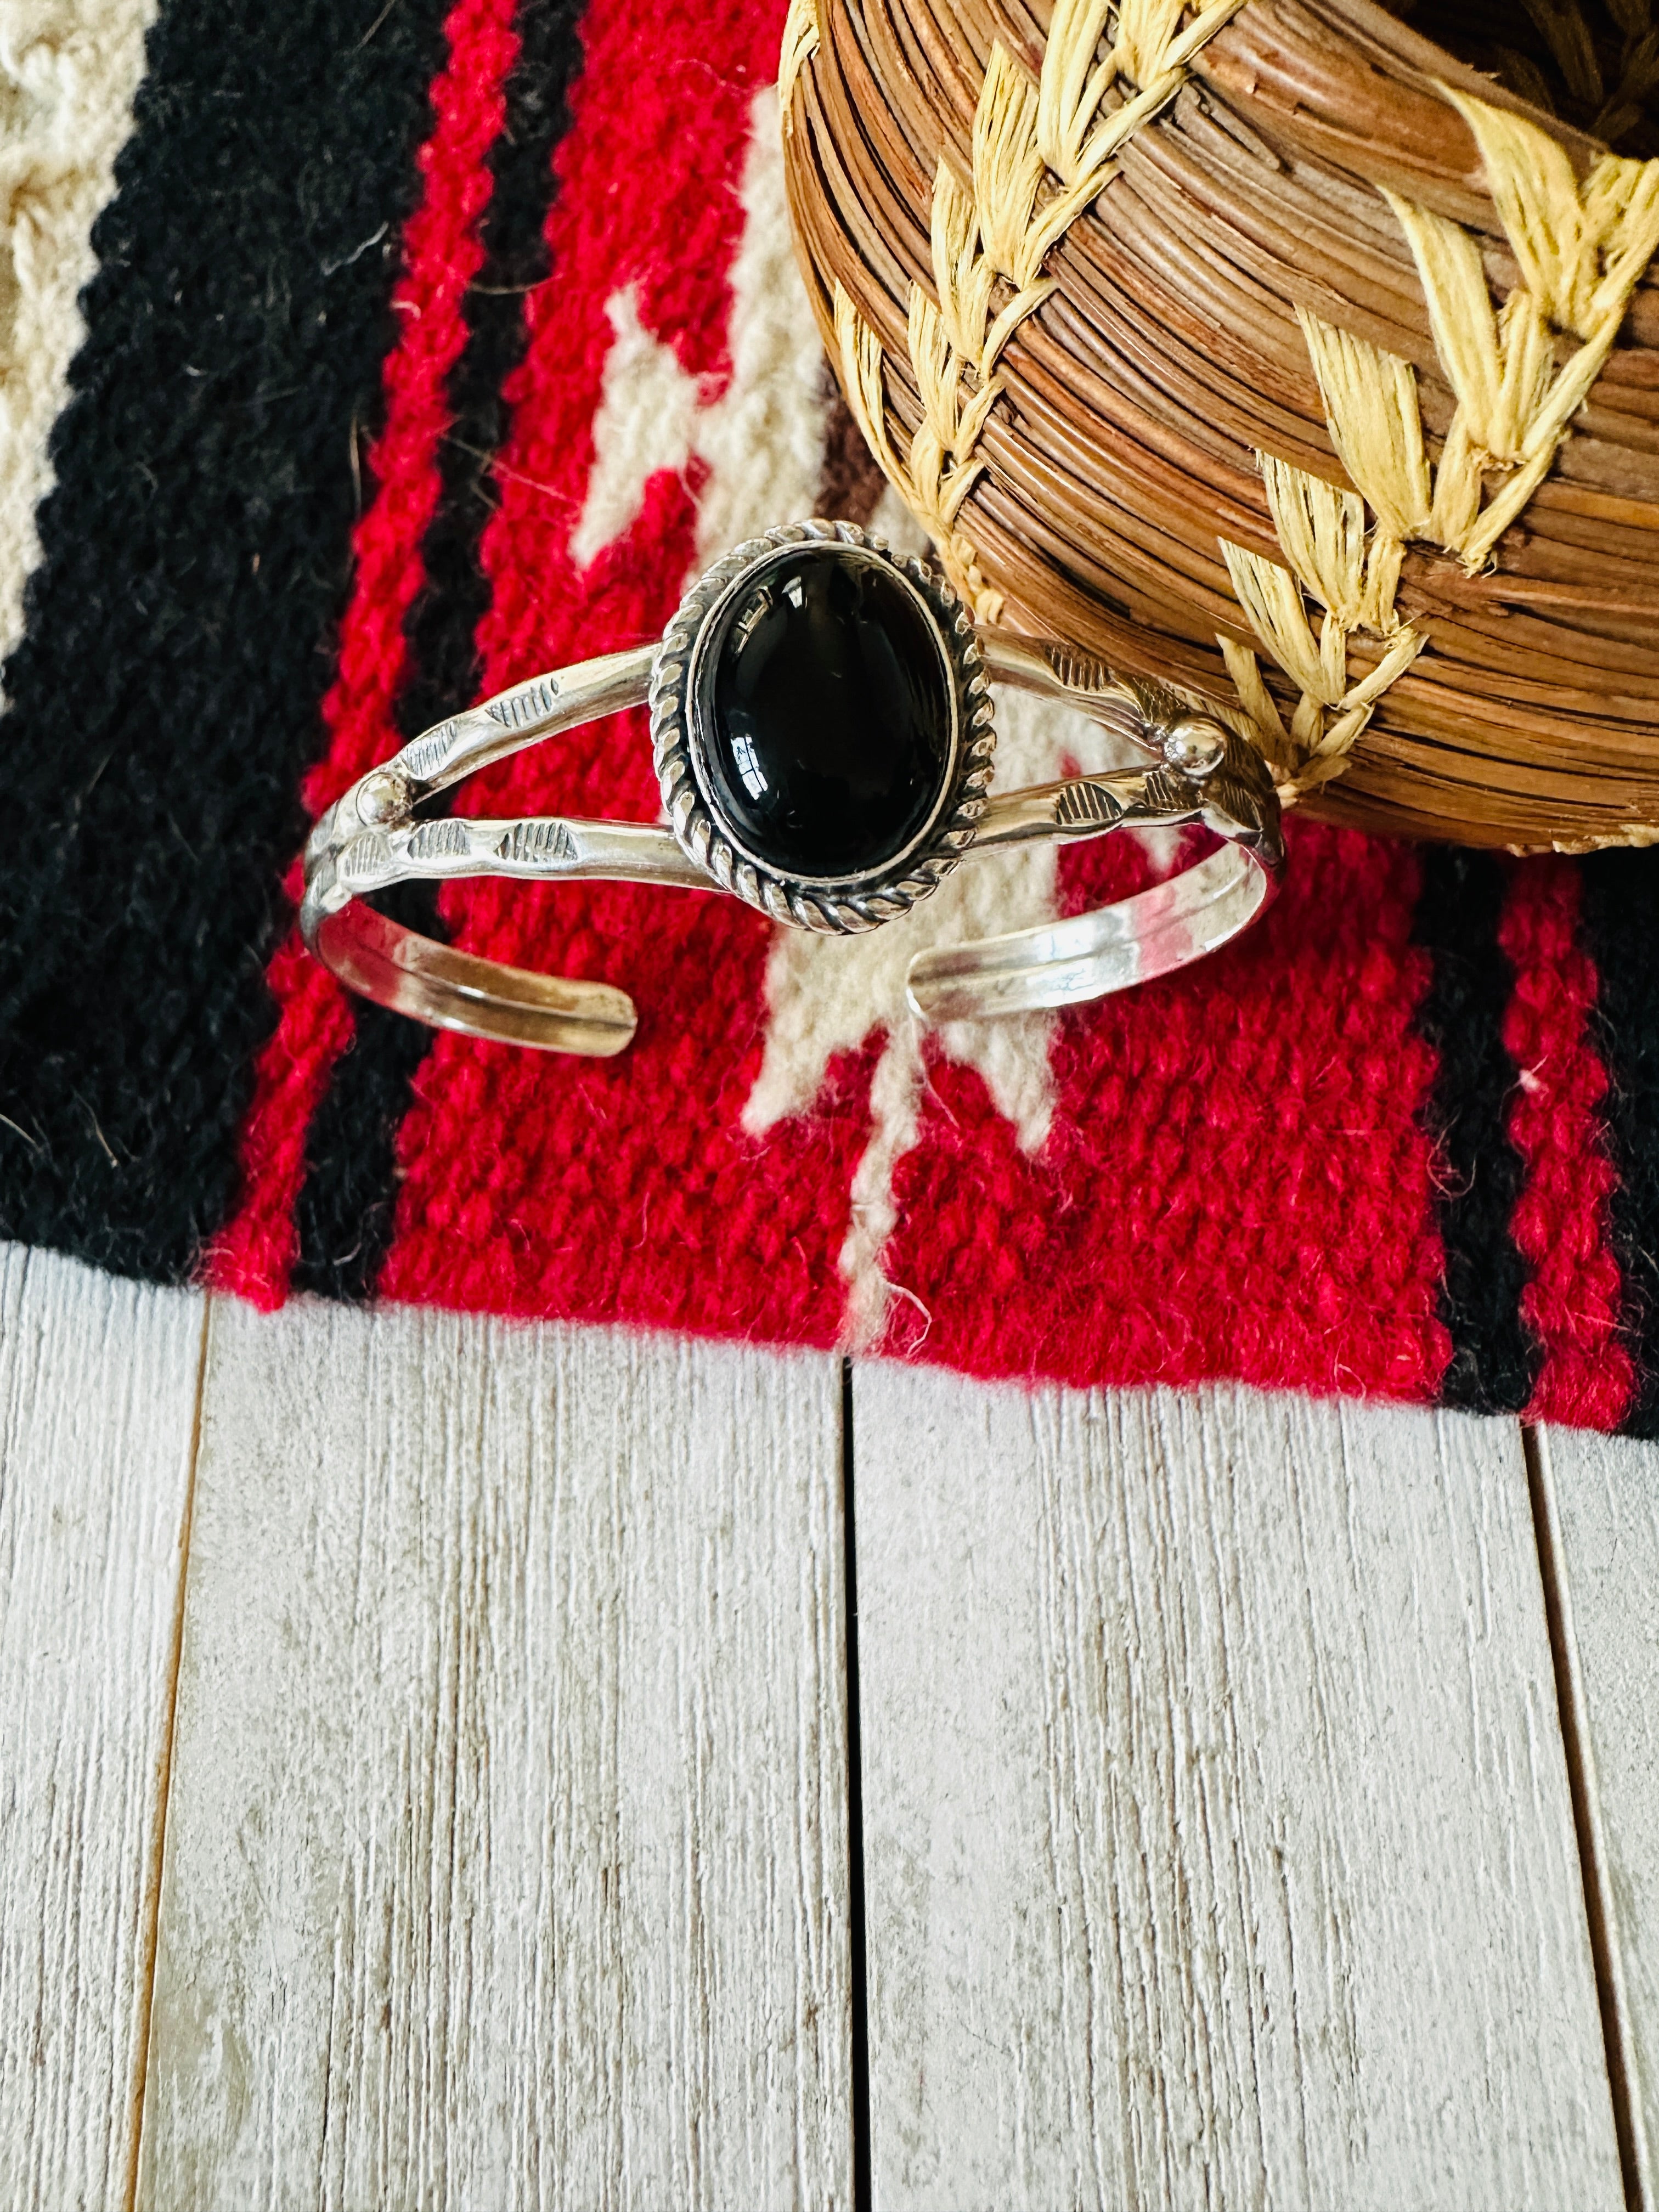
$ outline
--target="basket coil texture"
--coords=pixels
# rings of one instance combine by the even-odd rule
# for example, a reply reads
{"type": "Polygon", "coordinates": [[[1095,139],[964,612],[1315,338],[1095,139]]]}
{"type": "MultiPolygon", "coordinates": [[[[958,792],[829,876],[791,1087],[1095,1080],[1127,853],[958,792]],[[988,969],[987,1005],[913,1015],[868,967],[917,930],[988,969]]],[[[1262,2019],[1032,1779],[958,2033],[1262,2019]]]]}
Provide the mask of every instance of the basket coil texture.
{"type": "Polygon", "coordinates": [[[1634,33],[1604,38],[1570,0],[1553,5],[1585,33],[1507,58],[1509,85],[1360,0],[793,0],[781,70],[792,221],[826,343],[863,434],[980,613],[1049,633],[1209,702],[1262,748],[1285,797],[1332,821],[1474,844],[1572,850],[1659,841],[1659,173],[1634,33]]]}

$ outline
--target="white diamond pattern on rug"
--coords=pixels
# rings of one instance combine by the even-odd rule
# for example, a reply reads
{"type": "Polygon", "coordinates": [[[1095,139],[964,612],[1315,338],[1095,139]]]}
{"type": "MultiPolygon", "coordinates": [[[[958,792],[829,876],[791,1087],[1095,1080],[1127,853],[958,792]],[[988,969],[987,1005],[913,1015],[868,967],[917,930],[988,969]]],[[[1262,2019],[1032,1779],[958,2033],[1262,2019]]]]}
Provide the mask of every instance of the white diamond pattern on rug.
{"type": "Polygon", "coordinates": [[[594,429],[595,458],[571,545],[573,556],[584,567],[625,532],[641,507],[647,483],[659,471],[683,471],[697,457],[708,470],[698,510],[697,564],[701,568],[744,538],[815,513],[823,463],[828,398],[822,343],[793,258],[787,224],[775,88],[769,87],[756,96],[743,189],[744,230],[732,267],[731,379],[722,390],[686,373],[672,346],[642,324],[634,289],[620,289],[608,305],[613,333],[594,429]]]}
{"type": "MultiPolygon", "coordinates": [[[[896,1220],[892,1183],[897,1163],[917,1142],[924,1081],[923,1029],[906,1006],[904,981],[911,961],[924,950],[1058,921],[1058,847],[1047,842],[981,856],[960,867],[911,913],[866,935],[842,938],[779,930],[768,969],[769,1021],[763,1065],[744,1112],[744,1127],[757,1135],[812,1105],[834,1055],[857,1049],[877,1028],[886,1033],[871,1088],[872,1133],[853,1178],[852,1218],[839,1263],[849,1289],[843,1337],[849,1349],[868,1348],[881,1337],[894,1297],[911,1295],[884,1275],[883,1258],[896,1220]]],[[[950,1023],[932,1032],[947,1057],[978,1071],[998,1111],[1014,1126],[1023,1148],[1035,1152],[1047,1137],[1054,1104],[1049,1058],[1057,1016],[1040,1012],[994,1021],[950,1023]]],[[[1072,711],[1022,695],[1004,693],[998,699],[997,783],[1004,788],[1054,781],[1077,769],[1102,769],[1124,758],[1122,742],[1072,711]]],[[[1174,854],[1170,841],[1146,839],[1155,862],[1166,866],[1174,854]]]]}

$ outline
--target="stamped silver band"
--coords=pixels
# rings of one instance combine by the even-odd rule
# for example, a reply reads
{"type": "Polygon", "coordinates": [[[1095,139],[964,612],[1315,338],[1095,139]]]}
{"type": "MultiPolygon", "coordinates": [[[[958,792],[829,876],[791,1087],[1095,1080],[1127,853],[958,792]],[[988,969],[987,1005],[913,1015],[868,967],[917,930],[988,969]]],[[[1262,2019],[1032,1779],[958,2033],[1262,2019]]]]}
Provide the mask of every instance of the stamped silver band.
{"type": "Polygon", "coordinates": [[[596,878],[727,892],[793,926],[842,933],[878,927],[927,896],[951,870],[979,852],[1025,841],[1091,839],[1121,828],[1205,824],[1225,842],[1201,863],[1116,904],[1052,925],[918,956],[908,973],[908,998],[920,1018],[951,1022],[1081,1004],[1187,965],[1237,936],[1273,899],[1284,864],[1278,802],[1266,768],[1249,743],[1162,684],[1121,675],[1069,648],[975,625],[932,568],[848,525],[814,522],[772,532],[737,549],[694,586],[661,641],[532,678],[422,734],[351,787],[318,822],[306,848],[301,929],[309,949],[354,991],[431,1025],[553,1050],[607,1057],[628,1045],[637,1021],[631,999],[611,985],[556,978],[481,958],[416,935],[363,902],[373,893],[406,880],[496,876],[543,883],[596,878]],[[766,580],[823,559],[867,588],[873,570],[913,644],[931,621],[939,664],[923,675],[934,700],[929,773],[937,779],[884,849],[807,871],[759,848],[721,783],[708,655],[757,609],[778,620],[766,580]],[[648,700],[667,823],[643,824],[558,817],[421,817],[421,806],[480,768],[580,724],[648,700]],[[1134,738],[1149,756],[1146,765],[994,795],[992,680],[1043,694],[1134,738]]]}

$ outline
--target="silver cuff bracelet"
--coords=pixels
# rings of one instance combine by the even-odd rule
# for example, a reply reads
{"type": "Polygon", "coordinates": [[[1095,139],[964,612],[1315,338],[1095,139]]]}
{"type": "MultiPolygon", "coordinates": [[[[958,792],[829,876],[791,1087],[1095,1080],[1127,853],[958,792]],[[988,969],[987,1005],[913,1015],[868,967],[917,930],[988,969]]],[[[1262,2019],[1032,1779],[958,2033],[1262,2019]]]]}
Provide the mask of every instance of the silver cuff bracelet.
{"type": "Polygon", "coordinates": [[[1188,964],[1237,936],[1272,901],[1284,863],[1279,804],[1267,768],[1248,742],[1160,683],[1122,675],[1066,647],[975,624],[957,596],[927,563],[848,524],[814,521],[778,529],[738,546],[694,584],[659,642],[534,678],[424,732],[362,779],[320,817],[306,848],[301,925],[305,944],[350,988],[433,1026],[555,1050],[605,1057],[624,1048],[636,1027],[634,1002],[610,984],[550,977],[457,951],[412,933],[362,902],[368,895],[408,879],[499,876],[539,882],[603,878],[726,891],[786,924],[826,933],[862,933],[902,915],[977,852],[1032,840],[1091,838],[1121,828],[1203,823],[1225,842],[1198,864],[1120,902],[1051,925],[919,955],[908,970],[908,1000],[917,1016],[934,1023],[1081,1004],[1188,964]],[[520,748],[647,699],[666,824],[417,815],[422,802],[520,748]],[[1130,736],[1152,757],[1146,766],[993,795],[994,680],[1043,694],[1130,736]]]}

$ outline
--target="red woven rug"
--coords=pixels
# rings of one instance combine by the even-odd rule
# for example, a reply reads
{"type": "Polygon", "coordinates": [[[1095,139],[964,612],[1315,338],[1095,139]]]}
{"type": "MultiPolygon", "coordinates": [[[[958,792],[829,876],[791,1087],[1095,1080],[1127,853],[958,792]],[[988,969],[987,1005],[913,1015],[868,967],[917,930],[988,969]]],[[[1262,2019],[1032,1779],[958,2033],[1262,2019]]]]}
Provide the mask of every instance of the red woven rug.
{"type": "MultiPolygon", "coordinates": [[[[1296,823],[1287,890],[1262,927],[1200,969],[1079,1013],[919,1035],[902,1012],[902,968],[918,945],[1071,912],[1166,871],[1174,852],[1130,840],[964,869],[906,923],[848,942],[781,935],[737,902],[695,892],[475,883],[410,896],[409,916],[489,957],[621,983],[640,1005],[637,1041],[616,1061],[565,1060],[428,1032],[351,1000],[298,947],[290,904],[307,819],[426,723],[536,671],[653,637],[698,568],[739,537],[817,511],[868,517],[881,494],[829,383],[787,240],[774,98],[780,0],[627,9],[617,0],[253,5],[167,0],[97,249],[22,635],[7,667],[9,750],[27,802],[30,852],[9,881],[0,976],[0,1227],[146,1274],[198,1275],[267,1304],[301,1288],[921,1356],[981,1374],[1127,1383],[1224,1376],[1652,1429],[1659,1200],[1659,993],[1638,951],[1657,902],[1649,855],[1527,864],[1392,845],[1296,823]]],[[[644,716],[629,714],[526,753],[464,787],[469,811],[658,816],[644,716]]],[[[1034,781],[1088,753],[1084,725],[1007,702],[999,780],[1034,781]]]]}

